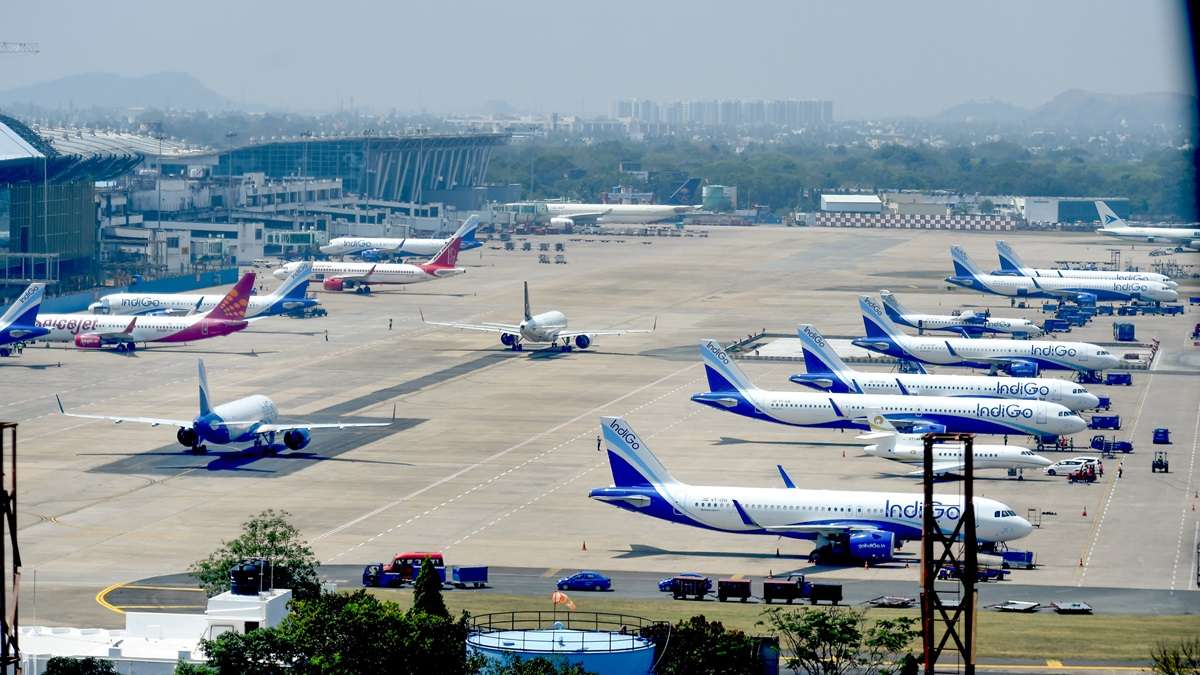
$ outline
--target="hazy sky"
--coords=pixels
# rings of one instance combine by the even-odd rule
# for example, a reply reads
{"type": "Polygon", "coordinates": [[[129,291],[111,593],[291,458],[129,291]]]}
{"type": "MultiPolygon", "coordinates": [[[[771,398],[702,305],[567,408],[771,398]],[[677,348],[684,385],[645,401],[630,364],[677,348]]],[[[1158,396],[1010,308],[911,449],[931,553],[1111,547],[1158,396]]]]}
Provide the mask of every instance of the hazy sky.
{"type": "Polygon", "coordinates": [[[1192,91],[1185,22],[1179,1],[1024,0],[919,2],[779,0],[773,2],[617,0],[586,2],[555,0],[404,2],[337,0],[266,2],[213,0],[185,3],[162,0],[102,2],[37,1],[6,4],[0,40],[41,42],[41,55],[0,55],[0,90],[92,70],[138,75],[171,69],[189,72],[221,94],[238,101],[300,109],[335,109],[340,102],[379,109],[450,111],[478,109],[483,101],[504,100],[519,108],[545,112],[608,112],[614,98],[832,98],[838,118],[932,113],[966,100],[997,99],[1028,107],[1038,105],[1070,87],[1110,93],[1192,91]]]}

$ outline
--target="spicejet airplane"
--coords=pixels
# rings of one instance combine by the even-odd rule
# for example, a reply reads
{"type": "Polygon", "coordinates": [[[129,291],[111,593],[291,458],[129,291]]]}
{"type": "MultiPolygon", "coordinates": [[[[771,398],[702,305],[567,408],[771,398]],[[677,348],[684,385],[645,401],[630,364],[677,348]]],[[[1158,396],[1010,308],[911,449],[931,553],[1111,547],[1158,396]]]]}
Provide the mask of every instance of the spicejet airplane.
{"type": "Polygon", "coordinates": [[[596,336],[607,335],[617,336],[632,333],[649,333],[654,331],[656,325],[648,329],[567,330],[567,318],[562,312],[554,310],[532,315],[529,300],[528,282],[524,282],[524,313],[522,322],[518,324],[484,323],[476,324],[426,321],[421,313],[421,319],[425,324],[486,332],[499,333],[501,343],[515,351],[522,351],[524,342],[537,343],[549,343],[552,348],[557,345],[564,352],[572,350],[572,340],[579,349],[587,349],[596,336]]]}
{"type": "Polygon", "coordinates": [[[1112,211],[1105,202],[1096,200],[1095,204],[1100,215],[1101,227],[1095,231],[1101,234],[1123,239],[1143,241],[1149,243],[1167,243],[1195,250],[1200,250],[1200,228],[1179,228],[1130,226],[1112,211]]]}
{"type": "Polygon", "coordinates": [[[1151,281],[1161,283],[1170,288],[1177,288],[1178,284],[1166,275],[1152,272],[1128,272],[1122,271],[1032,268],[1026,265],[1011,246],[1001,239],[995,242],[1000,262],[1001,269],[993,274],[1033,277],[1092,279],[1100,279],[1122,281],[1151,281]]]}
{"type": "MultiPolygon", "coordinates": [[[[465,224],[448,240],[435,257],[426,263],[416,264],[371,263],[363,262],[337,262],[317,261],[311,263],[315,278],[323,281],[323,288],[328,291],[338,291],[354,288],[357,293],[368,294],[372,284],[391,285],[419,283],[466,273],[467,269],[456,267],[465,224]]],[[[291,275],[302,262],[291,262],[274,271],[274,276],[281,279],[291,275]]]]}
{"type": "Polygon", "coordinates": [[[852,341],[854,345],[901,359],[936,365],[948,365],[1003,370],[1014,376],[1034,377],[1042,369],[1057,369],[1093,372],[1113,368],[1121,362],[1118,358],[1103,348],[1090,343],[1038,340],[944,338],[913,336],[906,335],[887,317],[881,307],[869,296],[862,295],[859,302],[867,335],[852,341]]]}
{"type": "Polygon", "coordinates": [[[1028,378],[973,375],[950,375],[919,373],[892,373],[857,371],[850,368],[838,355],[814,326],[802,323],[798,328],[807,373],[793,375],[789,378],[792,382],[825,391],[848,393],[967,397],[1042,400],[1061,404],[1074,411],[1096,408],[1100,399],[1077,383],[1053,378],[1028,378]]]}
{"type": "MultiPolygon", "coordinates": [[[[95,314],[129,315],[166,314],[182,314],[206,312],[214,308],[221,299],[222,295],[127,293],[108,294],[89,306],[89,311],[95,314]]],[[[306,297],[308,283],[312,270],[311,262],[303,262],[295,267],[291,275],[274,291],[267,295],[250,297],[245,318],[278,315],[319,304],[318,300],[306,297]]]]}
{"type": "MultiPolygon", "coordinates": [[[[366,260],[376,260],[384,256],[407,257],[428,257],[436,255],[449,239],[417,238],[353,237],[336,237],[320,248],[321,252],[327,255],[357,255],[366,260]]],[[[459,252],[481,247],[483,243],[476,239],[479,218],[473,214],[463,224],[463,234],[459,252]]]]}
{"type": "Polygon", "coordinates": [[[920,314],[907,311],[890,291],[882,290],[881,295],[886,313],[896,323],[917,329],[919,334],[923,334],[925,330],[952,332],[967,337],[976,337],[987,334],[1007,334],[1026,337],[1035,337],[1043,334],[1043,330],[1035,323],[1026,319],[1004,318],[993,318],[988,314],[978,314],[972,311],[966,311],[956,315],[942,315],[920,314]]]}
{"type": "MultiPolygon", "coordinates": [[[[920,539],[923,528],[923,500],[920,494],[855,491],[798,489],[782,467],[778,466],[785,488],[704,486],[681,483],[670,474],[641,437],[620,417],[601,417],[601,429],[613,478],[613,486],[591,489],[588,497],[622,509],[687,526],[730,533],[767,535],[816,541],[810,559],[817,563],[828,562],[884,563],[891,560],[905,541],[920,539]]],[[[1002,502],[976,496],[973,501],[976,538],[981,542],[1003,542],[1021,538],[1033,532],[1031,524],[1002,502]]],[[[963,512],[963,501],[960,495],[936,495],[934,504],[936,523],[946,532],[952,532],[963,512]]]]}
{"type": "Polygon", "coordinates": [[[0,357],[7,357],[13,352],[8,345],[30,341],[49,333],[49,329],[37,325],[37,315],[44,296],[45,283],[31,283],[0,318],[0,357]]]}
{"type": "Polygon", "coordinates": [[[245,328],[249,323],[244,317],[256,275],[249,271],[208,314],[180,317],[146,316],[123,317],[109,317],[91,314],[76,314],[44,315],[38,318],[38,325],[51,331],[42,339],[53,342],[74,342],[76,347],[84,349],[99,349],[110,344],[115,345],[117,351],[133,351],[138,342],[189,342],[232,334],[245,328]]]}
{"type": "Polygon", "coordinates": [[[1047,439],[1081,431],[1088,425],[1078,415],[1061,405],[1044,401],[1010,401],[965,397],[888,395],[856,393],[821,393],[763,390],[753,384],[715,340],[704,340],[701,350],[710,391],[693,395],[691,400],[717,409],[769,422],[806,427],[867,429],[868,415],[881,414],[894,425],[910,433],[946,431],[993,434],[1026,434],[1047,439]]]}
{"type": "Polygon", "coordinates": [[[198,359],[199,399],[199,414],[190,421],[160,418],[95,415],[66,412],[61,400],[56,396],[60,413],[72,417],[106,420],[116,423],[129,422],[153,425],[178,426],[176,437],[181,445],[188,447],[193,454],[207,453],[207,443],[218,445],[235,445],[251,443],[255,449],[273,453],[278,450],[275,442],[277,434],[281,434],[284,447],[290,450],[301,450],[310,443],[312,429],[337,429],[390,426],[395,420],[395,406],[391,422],[367,423],[277,423],[278,411],[273,401],[264,395],[253,395],[212,407],[204,364],[198,359]]]}
{"type": "MultiPolygon", "coordinates": [[[[902,434],[881,415],[873,415],[870,420],[870,432],[856,437],[860,440],[877,441],[864,447],[864,452],[868,455],[911,465],[922,465],[922,469],[906,474],[910,476],[923,476],[924,450],[923,436],[918,434],[902,434]]],[[[972,461],[974,470],[999,469],[1039,469],[1052,465],[1052,461],[1026,448],[1013,445],[973,444],[972,461]]],[[[965,467],[965,447],[963,443],[938,443],[933,446],[934,462],[932,467],[934,475],[939,476],[963,471],[965,467]]]]}

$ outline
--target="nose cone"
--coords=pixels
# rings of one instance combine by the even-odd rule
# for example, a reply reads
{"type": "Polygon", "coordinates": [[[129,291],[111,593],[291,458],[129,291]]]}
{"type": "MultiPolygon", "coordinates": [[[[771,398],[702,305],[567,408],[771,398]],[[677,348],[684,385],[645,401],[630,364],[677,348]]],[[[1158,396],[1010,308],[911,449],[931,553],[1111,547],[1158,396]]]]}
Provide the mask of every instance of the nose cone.
{"type": "Polygon", "coordinates": [[[1163,282],[1166,287],[1170,289],[1174,289],[1178,288],[1178,282],[1172,280],[1168,280],[1163,282]]]}
{"type": "Polygon", "coordinates": [[[1078,415],[1073,415],[1069,417],[1061,418],[1063,421],[1063,430],[1059,433],[1066,434],[1072,434],[1080,432],[1087,428],[1087,423],[1078,415]]]}
{"type": "Polygon", "coordinates": [[[1163,301],[1174,302],[1178,300],[1179,296],[1178,291],[1168,288],[1161,291],[1163,297],[1163,301]]]}
{"type": "Polygon", "coordinates": [[[1081,394],[1073,396],[1075,404],[1072,406],[1073,410],[1087,410],[1097,408],[1099,405],[1099,396],[1089,393],[1081,394]]]}
{"type": "Polygon", "coordinates": [[[1041,455],[1024,456],[1024,458],[1032,465],[1038,467],[1047,467],[1055,463],[1051,460],[1041,455]]]}
{"type": "Polygon", "coordinates": [[[1033,527],[1031,523],[1024,518],[1019,516],[1009,516],[1010,522],[1007,527],[1008,531],[1012,533],[1009,539],[1018,539],[1023,538],[1032,533],[1033,527]]]}

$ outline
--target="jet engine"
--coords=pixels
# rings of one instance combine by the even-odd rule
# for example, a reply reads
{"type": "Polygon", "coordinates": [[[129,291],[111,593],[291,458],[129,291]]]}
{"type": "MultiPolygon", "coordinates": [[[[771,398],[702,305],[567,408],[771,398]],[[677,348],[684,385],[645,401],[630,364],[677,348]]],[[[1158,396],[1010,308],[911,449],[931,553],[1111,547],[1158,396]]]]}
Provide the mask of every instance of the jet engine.
{"type": "Polygon", "coordinates": [[[1040,369],[1036,363],[1025,361],[1018,361],[1007,364],[1004,368],[1011,377],[1037,377],[1040,369]]]}
{"type": "Polygon", "coordinates": [[[300,450],[307,446],[311,440],[311,432],[305,429],[293,429],[285,432],[283,436],[284,445],[291,450],[300,450]]]}
{"type": "Polygon", "coordinates": [[[380,249],[367,249],[360,252],[358,255],[360,259],[371,262],[381,262],[386,259],[387,253],[380,249]]]}
{"type": "Polygon", "coordinates": [[[587,349],[591,345],[592,341],[591,336],[583,335],[577,335],[574,340],[576,346],[580,349],[587,349]]]}
{"type": "Polygon", "coordinates": [[[895,548],[895,536],[893,532],[879,530],[866,532],[857,532],[850,535],[848,544],[850,556],[854,559],[870,563],[879,563],[892,561],[895,548]]]}
{"type": "Polygon", "coordinates": [[[573,230],[574,222],[571,218],[562,216],[551,217],[549,224],[551,229],[563,231],[565,233],[571,233],[573,230]]]}
{"type": "Polygon", "coordinates": [[[501,333],[500,337],[500,341],[503,345],[511,347],[514,343],[517,337],[512,334],[508,333],[501,333]]]}
{"type": "Polygon", "coordinates": [[[74,343],[76,347],[84,349],[98,349],[102,347],[102,340],[98,335],[92,334],[77,334],[74,339],[74,343]]]}
{"type": "Polygon", "coordinates": [[[186,447],[191,448],[195,447],[199,441],[199,437],[196,431],[190,427],[181,427],[177,432],[177,439],[180,444],[186,447]]]}
{"type": "Polygon", "coordinates": [[[328,278],[323,281],[323,288],[328,291],[333,291],[337,292],[343,290],[345,286],[343,279],[339,278],[328,278]]]}

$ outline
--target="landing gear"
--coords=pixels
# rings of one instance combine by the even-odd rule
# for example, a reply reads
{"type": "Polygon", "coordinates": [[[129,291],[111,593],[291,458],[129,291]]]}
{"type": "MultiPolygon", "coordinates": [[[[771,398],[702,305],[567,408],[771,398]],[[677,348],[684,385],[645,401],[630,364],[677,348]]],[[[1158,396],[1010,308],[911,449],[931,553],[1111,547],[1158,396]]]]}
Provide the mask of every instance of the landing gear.
{"type": "Polygon", "coordinates": [[[10,356],[12,352],[9,348],[5,347],[0,347],[0,357],[6,357],[10,356]]]}
{"type": "Polygon", "coordinates": [[[569,338],[564,338],[563,343],[559,346],[559,350],[564,353],[572,351],[573,347],[569,338]]]}
{"type": "Polygon", "coordinates": [[[355,287],[355,293],[362,295],[370,295],[372,291],[369,285],[361,284],[355,287]]]}
{"type": "Polygon", "coordinates": [[[510,344],[510,349],[513,351],[523,351],[523,345],[519,341],[515,340],[510,344]]]}
{"type": "Polygon", "coordinates": [[[190,449],[190,453],[195,455],[199,455],[206,454],[208,451],[207,445],[201,444],[200,445],[194,446],[190,449]]]}

